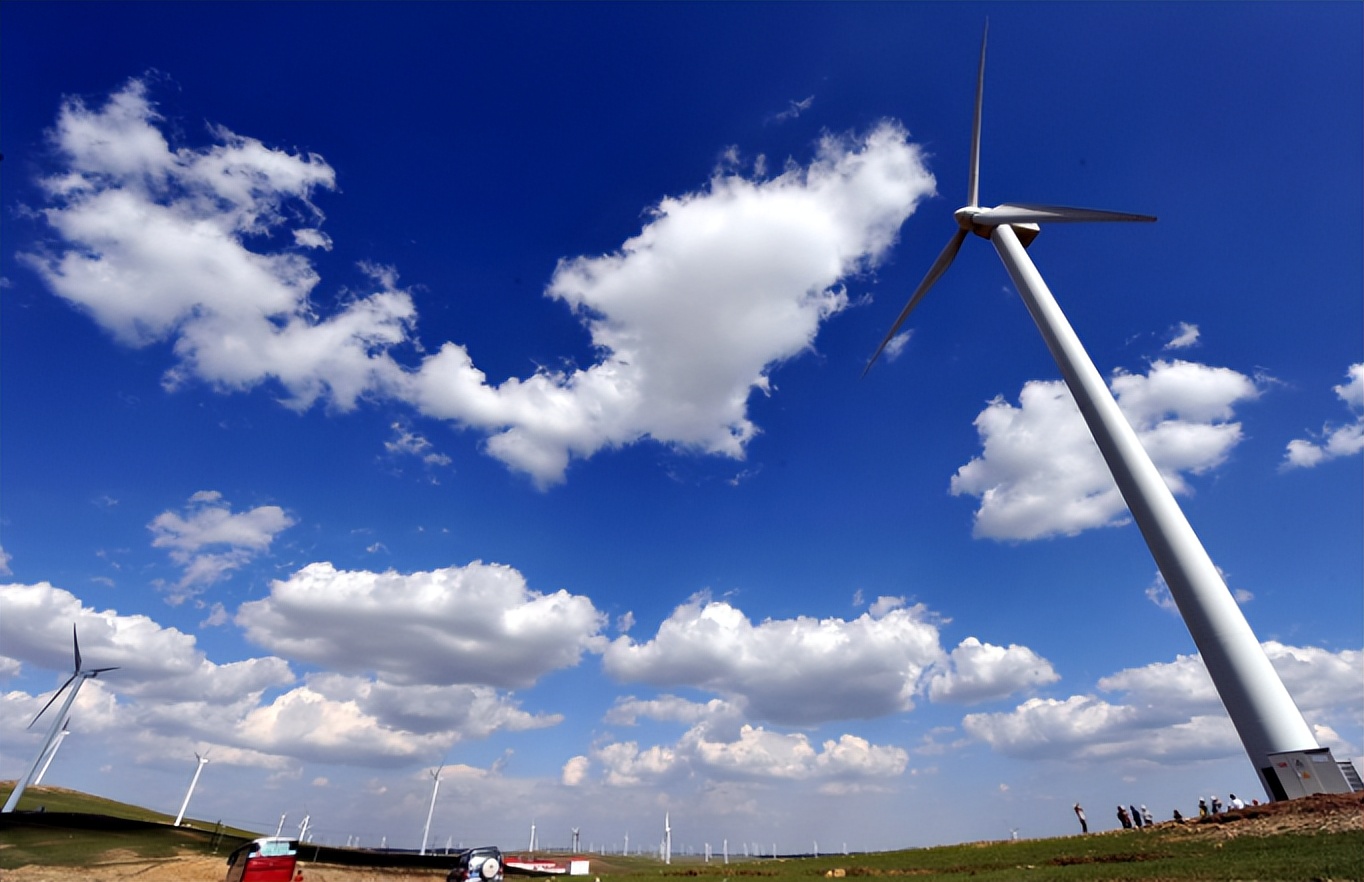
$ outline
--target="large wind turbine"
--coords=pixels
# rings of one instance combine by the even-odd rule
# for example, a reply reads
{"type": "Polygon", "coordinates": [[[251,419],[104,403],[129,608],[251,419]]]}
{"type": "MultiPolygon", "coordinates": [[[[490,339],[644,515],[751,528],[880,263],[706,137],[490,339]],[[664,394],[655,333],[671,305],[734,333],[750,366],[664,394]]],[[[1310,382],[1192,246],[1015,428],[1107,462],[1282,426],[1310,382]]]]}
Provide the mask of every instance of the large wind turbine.
{"type": "Polygon", "coordinates": [[[33,779],[32,786],[39,786],[63,742],[66,736],[70,734],[69,725],[69,718],[64,721],[60,731],[59,731],[50,751],[48,751],[46,758],[37,774],[33,779]]]}
{"type": "Polygon", "coordinates": [[[207,750],[203,756],[195,752],[197,765],[188,789],[173,825],[177,827],[181,825],[189,803],[198,781],[204,765],[208,763],[207,750]]]}
{"type": "Polygon", "coordinates": [[[5,813],[12,812],[34,777],[37,769],[43,758],[53,746],[59,729],[67,718],[71,707],[84,681],[97,676],[101,673],[117,669],[117,667],[107,667],[83,670],[75,624],[73,624],[73,640],[75,667],[74,673],[57,691],[30,723],[29,728],[42,716],[68,686],[72,687],[59,711],[54,717],[49,731],[26,774],[16,782],[16,785],[0,812],[5,813]]]}
{"type": "Polygon", "coordinates": [[[953,214],[958,228],[911,297],[867,365],[869,369],[916,306],[949,267],[969,232],[992,242],[1043,337],[1101,453],[1168,586],[1223,703],[1271,800],[1334,789],[1332,781],[1345,782],[1328,750],[1321,748],[1261,647],[1219,573],[1053,297],[1025,249],[1038,234],[1040,224],[1091,221],[1155,221],[1151,216],[1014,202],[986,208],[979,203],[980,149],[986,38],[982,36],[966,204],[953,214]],[[1316,766],[1316,782],[1299,781],[1302,775],[1276,773],[1276,766],[1287,771],[1289,758],[1301,769],[1316,766]],[[1292,752],[1313,754],[1306,758],[1278,756],[1292,752]]]}

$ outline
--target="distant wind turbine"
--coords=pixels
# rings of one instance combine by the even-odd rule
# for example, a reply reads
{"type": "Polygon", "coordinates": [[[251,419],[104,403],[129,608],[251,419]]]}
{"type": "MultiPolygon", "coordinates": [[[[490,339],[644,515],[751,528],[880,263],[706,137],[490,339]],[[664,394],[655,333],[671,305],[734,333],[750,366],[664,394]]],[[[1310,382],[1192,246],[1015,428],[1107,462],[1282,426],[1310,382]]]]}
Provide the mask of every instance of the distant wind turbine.
{"type": "Polygon", "coordinates": [[[70,735],[69,724],[70,720],[68,717],[63,723],[61,730],[58,733],[56,739],[46,757],[41,769],[37,774],[32,782],[32,786],[36,786],[40,785],[46,773],[67,735],[70,735]]]}
{"type": "Polygon", "coordinates": [[[440,781],[440,775],[443,770],[443,765],[430,772],[434,782],[431,799],[422,839],[420,854],[425,856],[430,826],[438,793],[440,781]]]}
{"type": "Polygon", "coordinates": [[[54,716],[52,725],[30,767],[24,776],[19,779],[0,813],[8,813],[12,812],[32,780],[39,765],[43,758],[53,746],[59,728],[67,718],[71,707],[81,687],[86,679],[92,679],[101,673],[119,669],[115,667],[106,667],[87,670],[83,669],[76,628],[73,623],[73,640],[75,667],[74,673],[57,691],[29,724],[29,728],[42,716],[68,686],[72,687],[58,713],[54,716]]]}
{"type": "Polygon", "coordinates": [[[204,765],[208,763],[207,749],[202,756],[196,752],[197,765],[188,789],[181,806],[178,814],[173,825],[177,827],[181,825],[189,803],[202,771],[204,765]]]}
{"type": "Polygon", "coordinates": [[[1039,224],[1092,221],[1151,222],[1151,216],[1013,202],[985,208],[978,203],[980,151],[986,39],[982,36],[966,203],[953,214],[958,228],[912,295],[867,365],[864,376],[915,307],[949,267],[969,232],[992,242],[1041,333],[1103,457],[1166,582],[1223,703],[1271,800],[1287,798],[1274,771],[1277,753],[1305,751],[1319,754],[1325,771],[1339,774],[1338,766],[1316,740],[1167,485],[1132,429],[1025,250],[1040,231],[1039,224]]]}

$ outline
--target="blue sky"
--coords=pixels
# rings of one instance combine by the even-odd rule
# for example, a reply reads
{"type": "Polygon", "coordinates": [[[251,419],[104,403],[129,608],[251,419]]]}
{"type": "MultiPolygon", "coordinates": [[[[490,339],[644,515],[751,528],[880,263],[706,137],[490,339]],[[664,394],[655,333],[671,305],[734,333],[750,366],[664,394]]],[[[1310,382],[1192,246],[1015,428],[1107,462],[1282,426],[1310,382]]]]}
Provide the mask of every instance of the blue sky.
{"type": "Polygon", "coordinates": [[[22,728],[68,674],[73,621],[89,664],[122,667],[85,685],[47,782],[176,811],[201,752],[210,753],[188,814],[266,830],[310,816],[317,839],[418,845],[434,768],[445,765],[431,840],[523,846],[534,821],[543,846],[654,847],[670,812],[676,850],[884,848],[1072,832],[1076,800],[1102,829],[1118,803],[1190,812],[1201,795],[1261,796],[1254,774],[1027,314],[988,244],[973,238],[868,377],[865,362],[948,237],[964,193],[976,57],[983,19],[990,27],[981,199],[1081,205],[1158,215],[1158,224],[1050,227],[1030,251],[1144,438],[1319,739],[1345,757],[1363,746],[1361,422],[1364,413],[1361,8],[1358,4],[407,4],[8,4],[4,6],[0,266],[0,679],[0,777],[23,772],[43,727],[22,728]]]}

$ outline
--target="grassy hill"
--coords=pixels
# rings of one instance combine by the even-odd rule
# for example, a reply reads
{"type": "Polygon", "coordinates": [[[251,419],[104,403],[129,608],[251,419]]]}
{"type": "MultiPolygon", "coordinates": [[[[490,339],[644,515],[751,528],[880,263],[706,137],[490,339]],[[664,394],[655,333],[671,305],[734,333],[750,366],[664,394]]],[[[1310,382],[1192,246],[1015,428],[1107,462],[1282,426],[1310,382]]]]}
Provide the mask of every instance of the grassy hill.
{"type": "MultiPolygon", "coordinates": [[[[225,854],[257,833],[233,828],[218,828],[215,824],[193,821],[189,827],[172,827],[173,816],[141,807],[59,787],[40,786],[27,788],[14,813],[0,816],[0,871],[36,864],[80,865],[114,851],[155,859],[171,857],[182,854],[225,854]]],[[[14,781],[0,782],[0,800],[7,799],[14,786],[14,781]]]]}

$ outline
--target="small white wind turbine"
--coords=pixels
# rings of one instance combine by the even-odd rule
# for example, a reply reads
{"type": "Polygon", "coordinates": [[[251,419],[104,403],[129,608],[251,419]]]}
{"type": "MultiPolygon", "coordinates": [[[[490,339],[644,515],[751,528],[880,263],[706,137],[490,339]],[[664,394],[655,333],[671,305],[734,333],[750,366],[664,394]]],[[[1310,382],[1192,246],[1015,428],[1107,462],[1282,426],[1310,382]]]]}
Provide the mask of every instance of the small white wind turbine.
{"type": "Polygon", "coordinates": [[[69,717],[63,723],[62,727],[57,735],[56,739],[48,753],[41,769],[33,779],[32,786],[36,786],[40,785],[46,773],[67,735],[70,735],[69,724],[70,720],[69,717]]]}
{"type": "Polygon", "coordinates": [[[59,728],[67,718],[71,707],[84,681],[95,677],[104,672],[119,669],[115,667],[105,667],[86,670],[82,668],[82,662],[75,625],[73,623],[73,640],[75,667],[74,673],[57,691],[30,723],[29,728],[45,713],[68,686],[72,687],[58,713],[54,716],[52,725],[30,767],[24,776],[19,779],[0,813],[8,813],[12,812],[32,780],[39,765],[44,757],[53,746],[59,728]]]}
{"type": "Polygon", "coordinates": [[[197,765],[188,789],[173,825],[177,827],[181,825],[189,803],[198,781],[203,768],[209,761],[207,757],[208,752],[207,749],[203,755],[195,753],[197,765]]]}
{"type": "Polygon", "coordinates": [[[1222,578],[1065,317],[1025,249],[1038,234],[1040,224],[1092,221],[1154,221],[1151,216],[1013,202],[985,208],[978,203],[980,148],[986,39],[982,36],[966,204],[954,213],[958,228],[911,297],[867,365],[867,370],[885,349],[913,309],[948,268],[969,232],[992,242],[1043,337],[1133,517],[1141,531],[1199,651],[1219,695],[1271,800],[1276,798],[1272,753],[1322,750],[1264,652],[1222,578]]]}
{"type": "Polygon", "coordinates": [[[420,854],[425,856],[430,826],[435,806],[440,783],[440,775],[443,770],[443,765],[429,772],[434,781],[431,799],[422,839],[420,854]]]}

